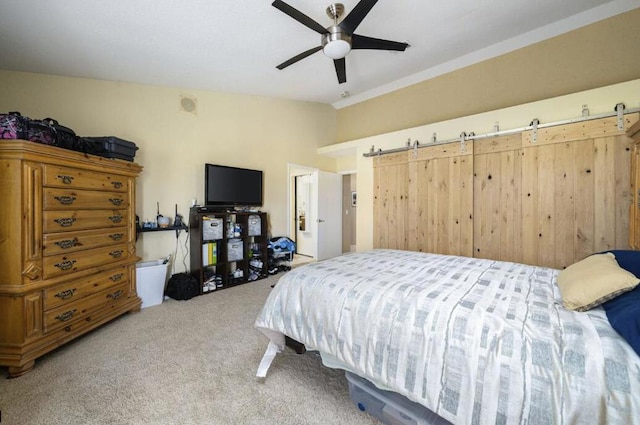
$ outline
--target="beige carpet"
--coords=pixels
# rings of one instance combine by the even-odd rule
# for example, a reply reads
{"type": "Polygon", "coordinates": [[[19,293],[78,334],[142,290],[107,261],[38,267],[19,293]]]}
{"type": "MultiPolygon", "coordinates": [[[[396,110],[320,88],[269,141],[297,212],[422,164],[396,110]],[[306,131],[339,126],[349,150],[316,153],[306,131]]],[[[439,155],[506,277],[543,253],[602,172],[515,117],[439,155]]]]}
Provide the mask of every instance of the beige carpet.
{"type": "Polygon", "coordinates": [[[253,327],[253,323],[273,284],[282,274],[267,279],[204,295],[188,301],[169,301],[120,318],[37,360],[33,371],[19,378],[6,380],[6,369],[0,369],[0,408],[2,424],[199,424],[378,424],[376,420],[358,410],[350,401],[344,372],[324,367],[316,353],[298,355],[289,348],[276,357],[266,379],[255,378],[255,374],[268,340],[253,327]]]}

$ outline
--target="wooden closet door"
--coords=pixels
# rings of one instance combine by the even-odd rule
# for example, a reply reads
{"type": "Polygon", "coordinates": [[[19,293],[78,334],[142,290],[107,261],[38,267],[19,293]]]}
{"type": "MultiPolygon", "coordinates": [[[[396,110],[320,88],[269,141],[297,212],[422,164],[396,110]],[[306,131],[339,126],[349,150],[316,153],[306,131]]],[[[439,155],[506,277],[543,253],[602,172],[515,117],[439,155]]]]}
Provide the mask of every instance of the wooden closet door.
{"type": "MultiPolygon", "coordinates": [[[[622,130],[617,130],[617,119],[609,118],[547,128],[539,131],[535,140],[532,131],[523,132],[522,167],[522,223],[523,263],[559,268],[563,268],[593,253],[609,249],[628,249],[629,218],[628,213],[630,198],[629,182],[630,142],[622,130]]],[[[636,113],[625,117],[626,126],[638,119],[636,113]]]]}
{"type": "Polygon", "coordinates": [[[374,229],[373,248],[408,249],[407,236],[407,229],[408,191],[409,181],[407,157],[407,152],[396,153],[373,158],[374,174],[374,212],[373,217],[374,229]]]}
{"type": "Polygon", "coordinates": [[[522,183],[522,134],[516,134],[474,141],[474,194],[473,257],[518,262],[522,262],[522,201],[521,197],[522,183]]]}
{"type": "Polygon", "coordinates": [[[464,144],[454,143],[425,147],[409,153],[409,204],[408,215],[409,249],[424,252],[455,255],[472,256],[473,240],[473,143],[468,142],[464,144]]]}
{"type": "Polygon", "coordinates": [[[640,121],[638,121],[627,130],[627,135],[632,141],[634,145],[632,149],[631,169],[630,180],[632,201],[630,207],[629,213],[630,217],[629,246],[633,249],[640,250],[640,121]]]}

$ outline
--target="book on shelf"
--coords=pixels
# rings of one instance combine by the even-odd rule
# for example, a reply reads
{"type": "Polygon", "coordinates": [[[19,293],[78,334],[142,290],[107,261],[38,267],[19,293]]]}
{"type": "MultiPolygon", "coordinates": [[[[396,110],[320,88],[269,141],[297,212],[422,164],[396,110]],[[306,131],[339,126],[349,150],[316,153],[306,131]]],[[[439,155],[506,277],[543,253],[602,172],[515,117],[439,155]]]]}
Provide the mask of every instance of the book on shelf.
{"type": "Polygon", "coordinates": [[[209,242],[202,245],[202,262],[203,266],[213,265],[217,263],[217,242],[209,242]]]}

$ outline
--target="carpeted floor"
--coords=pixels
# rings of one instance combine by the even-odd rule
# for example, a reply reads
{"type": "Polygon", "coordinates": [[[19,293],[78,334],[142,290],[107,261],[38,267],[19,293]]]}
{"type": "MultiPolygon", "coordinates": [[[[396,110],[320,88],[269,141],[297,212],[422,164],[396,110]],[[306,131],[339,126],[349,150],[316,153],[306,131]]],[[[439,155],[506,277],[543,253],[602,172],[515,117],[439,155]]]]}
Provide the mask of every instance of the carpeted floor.
{"type": "Polygon", "coordinates": [[[325,368],[316,353],[297,355],[289,348],[275,358],[266,379],[255,378],[255,373],[267,344],[267,339],[253,327],[253,323],[274,282],[281,278],[281,274],[267,279],[204,295],[188,301],[169,300],[158,306],[147,308],[138,313],[128,314],[38,359],[34,370],[18,379],[6,379],[6,369],[0,369],[0,420],[2,424],[220,424],[378,424],[376,420],[354,407],[350,400],[344,371],[325,368]]]}

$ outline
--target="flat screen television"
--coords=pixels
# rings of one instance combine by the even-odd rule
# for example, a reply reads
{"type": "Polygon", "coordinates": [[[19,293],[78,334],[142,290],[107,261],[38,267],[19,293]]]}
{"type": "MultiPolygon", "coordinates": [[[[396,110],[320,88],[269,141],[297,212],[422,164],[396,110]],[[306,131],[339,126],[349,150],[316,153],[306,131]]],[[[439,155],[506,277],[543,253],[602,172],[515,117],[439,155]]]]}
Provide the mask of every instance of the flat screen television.
{"type": "Polygon", "coordinates": [[[205,164],[205,205],[211,207],[229,207],[262,206],[263,202],[263,171],[210,164],[205,164]]]}

